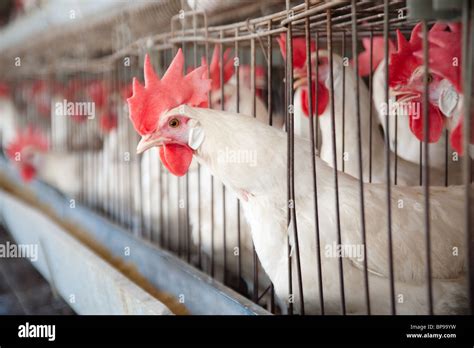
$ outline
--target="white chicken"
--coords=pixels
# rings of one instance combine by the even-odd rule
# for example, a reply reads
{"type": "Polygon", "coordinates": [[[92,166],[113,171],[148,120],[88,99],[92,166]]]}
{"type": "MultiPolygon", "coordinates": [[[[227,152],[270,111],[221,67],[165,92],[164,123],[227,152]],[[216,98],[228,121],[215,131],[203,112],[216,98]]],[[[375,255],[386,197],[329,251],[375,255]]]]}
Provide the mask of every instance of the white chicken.
{"type": "Polygon", "coordinates": [[[9,90],[8,86],[4,84],[0,84],[0,121],[1,143],[4,150],[13,139],[16,132],[16,127],[15,118],[18,113],[11,99],[9,90]]]}
{"type": "MultiPolygon", "coordinates": [[[[63,96],[57,92],[48,95],[53,99],[47,101],[42,99],[43,108],[50,113],[52,126],[51,141],[37,128],[30,126],[22,128],[20,122],[21,118],[18,111],[9,96],[5,95],[0,102],[0,109],[2,113],[0,128],[2,136],[2,145],[12,162],[18,167],[21,176],[27,183],[35,178],[43,181],[56,188],[67,196],[78,197],[79,193],[87,189],[107,204],[112,201],[122,200],[126,202],[125,196],[118,197],[118,190],[107,189],[107,184],[116,184],[115,188],[120,186],[115,180],[117,175],[111,175],[118,165],[121,169],[130,167],[127,162],[107,157],[110,153],[117,155],[117,148],[115,132],[106,138],[105,148],[100,151],[79,151],[74,140],[78,138],[76,132],[69,134],[72,145],[77,150],[73,152],[66,152],[69,119],[68,115],[58,114],[55,106],[57,102],[62,104],[63,96]],[[88,166],[92,161],[96,167],[98,173],[92,173],[92,168],[87,168],[87,175],[83,176],[84,166],[88,166]]],[[[91,129],[97,131],[97,127],[93,127],[91,122],[83,122],[77,127],[84,127],[80,135],[91,129]]],[[[91,140],[89,144],[94,143],[91,148],[95,148],[98,144],[91,140]]],[[[131,141],[135,135],[131,132],[131,141]]]]}
{"type": "MultiPolygon", "coordinates": [[[[237,112],[237,98],[239,98],[239,113],[244,115],[253,116],[253,97],[251,87],[241,73],[239,76],[239,93],[237,93],[237,82],[234,73],[234,69],[235,59],[230,55],[231,51],[229,47],[223,54],[224,86],[224,110],[233,112],[237,112]]],[[[216,45],[213,52],[211,63],[209,67],[210,73],[210,79],[212,80],[211,91],[211,104],[213,109],[220,110],[222,106],[220,74],[221,67],[220,60],[220,45],[216,45]]],[[[268,122],[268,117],[267,108],[260,98],[256,95],[255,102],[255,117],[262,122],[268,122]]],[[[207,64],[204,58],[202,60],[203,65],[207,64]]],[[[208,102],[204,102],[202,106],[206,106],[208,102]]]]}
{"type": "Polygon", "coordinates": [[[47,140],[42,133],[32,127],[20,130],[15,130],[15,134],[5,149],[5,151],[10,160],[17,166],[21,176],[24,181],[28,182],[37,177],[47,183],[55,187],[66,194],[73,196],[77,195],[81,184],[78,157],[69,155],[65,153],[49,152],[47,140]]]}
{"type": "MultiPolygon", "coordinates": [[[[26,181],[30,181],[36,176],[51,185],[65,193],[73,196],[77,195],[80,187],[79,170],[79,164],[77,159],[65,153],[48,151],[48,144],[47,140],[43,134],[31,127],[21,130],[18,124],[19,116],[18,112],[9,94],[5,92],[0,97],[0,129],[2,137],[2,146],[5,152],[14,162],[18,167],[22,178],[26,181]]],[[[1,89],[6,91],[6,88],[1,89]]]]}
{"type": "MultiPolygon", "coordinates": [[[[211,198],[211,174],[206,167],[200,167],[200,203],[196,189],[190,192],[190,220],[193,244],[196,248],[200,245],[206,257],[204,268],[209,270],[214,269],[214,275],[219,279],[224,279],[224,270],[230,273],[232,277],[238,276],[239,269],[238,260],[240,256],[241,276],[246,283],[248,288],[253,288],[254,267],[253,254],[253,246],[249,227],[244,219],[238,220],[237,216],[238,202],[232,192],[226,194],[224,203],[223,189],[222,183],[215,177],[212,184],[214,193],[211,198]],[[240,222],[240,242],[238,238],[239,224],[240,222]],[[224,216],[224,205],[225,203],[225,219],[224,216]],[[210,264],[213,258],[214,265],[210,264]]],[[[231,49],[227,49],[223,54],[224,86],[224,109],[230,111],[237,111],[237,98],[239,98],[239,113],[244,116],[253,117],[253,98],[251,90],[240,75],[239,94],[237,92],[236,76],[234,74],[234,60],[230,53],[231,49]]],[[[211,102],[212,108],[218,110],[222,109],[220,74],[221,67],[220,60],[220,45],[215,45],[211,62],[209,67],[211,81],[211,102]]],[[[267,109],[262,100],[256,95],[255,100],[255,118],[262,122],[267,122],[268,118],[267,109]]],[[[193,162],[188,172],[189,182],[192,188],[199,183],[197,163],[193,162]]],[[[259,272],[259,288],[266,288],[269,282],[264,272],[259,272]]],[[[225,151],[221,157],[222,162],[226,161],[225,151]]],[[[277,118],[275,124],[282,119],[277,118]]],[[[203,66],[207,61],[203,59],[203,66]]],[[[183,184],[181,192],[185,189],[183,184]]],[[[203,106],[208,106],[206,101],[203,106]]]]}
{"type": "MultiPolygon", "coordinates": [[[[411,41],[407,43],[402,34],[398,33],[399,51],[395,53],[395,47],[391,42],[389,51],[397,64],[389,63],[389,70],[391,85],[389,91],[389,106],[386,106],[385,97],[386,82],[385,77],[385,59],[383,59],[383,38],[375,38],[373,44],[374,53],[373,66],[375,70],[373,76],[373,101],[378,119],[386,133],[385,115],[388,108],[390,112],[390,147],[392,151],[397,153],[398,157],[415,164],[420,165],[420,142],[423,138],[421,122],[415,120],[421,120],[421,100],[423,81],[422,59],[415,58],[414,54],[417,50],[421,50],[421,25],[419,24],[413,29],[411,41]],[[399,76],[407,76],[407,80],[403,80],[399,76]],[[416,112],[417,116],[413,116],[416,112]]],[[[453,119],[459,119],[459,110],[462,105],[462,100],[451,83],[446,78],[443,82],[432,73],[430,85],[430,94],[435,99],[430,102],[429,113],[433,119],[430,127],[433,134],[428,145],[431,171],[431,182],[438,185],[444,184],[446,158],[446,139],[440,127],[439,118],[434,116],[443,112],[451,114],[458,113],[453,119]]],[[[462,182],[461,173],[461,161],[458,155],[448,149],[447,159],[448,171],[448,184],[458,184],[462,182]]],[[[431,35],[438,30],[442,30],[446,27],[438,24],[431,29],[431,35]]],[[[419,175],[415,175],[415,179],[419,180],[419,175]]]]}
{"type": "MultiPolygon", "coordinates": [[[[263,267],[272,280],[278,297],[286,303],[290,298],[288,287],[288,258],[287,189],[285,184],[287,173],[286,157],[280,155],[287,152],[286,133],[247,117],[239,117],[233,113],[193,107],[204,101],[211,82],[204,77],[202,66],[182,78],[179,60],[183,58],[180,50],[162,80],[150,73],[143,86],[134,80],[134,95],[128,99],[131,120],[142,139],[136,149],[140,153],[158,145],[161,160],[170,172],[179,176],[186,173],[194,157],[205,166],[241,199],[246,217],[251,226],[252,238],[263,267]],[[236,153],[254,153],[257,159],[256,165],[249,161],[219,163],[219,153],[223,148],[236,153]]],[[[463,245],[465,236],[459,222],[463,217],[462,201],[464,187],[431,188],[431,212],[432,266],[435,313],[457,313],[466,310],[465,268],[465,250],[460,247],[458,256],[453,256],[452,247],[463,245]]],[[[394,275],[396,291],[404,294],[404,302],[396,304],[398,313],[422,314],[427,312],[426,293],[426,273],[423,222],[423,212],[416,208],[423,202],[422,188],[394,187],[392,191],[392,210],[394,219],[398,223],[392,225],[394,275]],[[404,203],[404,208],[398,208],[400,200],[404,203]]],[[[370,295],[373,313],[388,313],[390,309],[386,224],[383,218],[386,214],[385,185],[367,184],[365,188],[366,210],[370,216],[366,221],[368,255],[346,254],[343,259],[347,313],[361,313],[365,311],[363,284],[362,260],[367,257],[369,272],[370,295]]],[[[317,252],[314,233],[313,192],[304,183],[311,181],[311,154],[308,141],[295,136],[295,201],[306,313],[318,313],[320,308],[317,281],[317,252]]],[[[324,297],[326,313],[341,313],[338,274],[339,255],[332,247],[337,240],[336,236],[332,169],[316,157],[318,172],[318,198],[321,202],[319,213],[324,297]]],[[[356,246],[361,244],[359,214],[358,180],[339,172],[340,216],[343,246],[356,246]]],[[[298,290],[293,298],[299,301],[298,290]]],[[[297,289],[296,276],[293,288],[297,289]]]]}
{"type": "MultiPolygon", "coordinates": [[[[224,267],[225,262],[228,271],[234,276],[238,274],[238,258],[240,254],[241,277],[246,281],[248,288],[252,288],[254,267],[253,262],[253,246],[249,226],[243,218],[239,222],[237,218],[238,201],[233,193],[227,193],[224,202],[222,193],[223,187],[221,181],[214,177],[213,188],[214,192],[211,203],[211,174],[206,167],[201,167],[201,181],[201,211],[200,222],[198,214],[191,214],[192,234],[193,241],[197,245],[200,239],[202,249],[207,257],[207,269],[214,267],[214,275],[219,279],[223,279],[224,267]],[[240,242],[238,238],[238,226],[240,222],[240,242]],[[211,257],[213,257],[214,266],[211,265],[211,257]],[[240,243],[240,250],[237,249],[240,243]]],[[[249,85],[244,81],[242,72],[239,77],[240,81],[238,94],[236,77],[234,73],[234,60],[230,54],[231,50],[227,49],[223,54],[224,76],[224,110],[237,112],[237,97],[239,101],[239,114],[250,117],[254,116],[253,95],[249,85]]],[[[222,101],[220,77],[220,45],[215,45],[210,66],[211,90],[211,104],[213,109],[222,110],[222,101]]],[[[255,117],[262,122],[267,122],[268,116],[266,107],[260,98],[255,96],[255,117]]],[[[197,163],[195,162],[190,169],[189,174],[191,182],[197,183],[197,163]]],[[[191,196],[191,212],[198,212],[197,192],[193,192],[191,196]]],[[[259,280],[260,285],[269,285],[265,275],[262,271],[259,280]]]]}
{"type": "MultiPolygon", "coordinates": [[[[334,113],[337,168],[354,177],[359,178],[358,145],[356,103],[359,102],[361,129],[361,142],[363,173],[363,182],[382,183],[386,181],[384,139],[378,128],[378,124],[375,118],[370,122],[370,102],[369,92],[362,79],[359,79],[359,101],[355,93],[356,77],[354,70],[349,66],[344,66],[343,58],[333,52],[334,113]]],[[[333,167],[332,125],[329,95],[330,81],[329,51],[319,49],[318,54],[318,76],[313,76],[313,111],[315,107],[316,83],[318,87],[318,119],[320,134],[320,158],[333,167]]],[[[295,75],[298,79],[295,83],[296,90],[295,95],[295,134],[309,138],[308,101],[305,46],[304,39],[297,38],[293,40],[293,49],[301,52],[296,55],[305,58],[304,64],[295,70],[295,75]]],[[[397,158],[397,184],[408,186],[419,185],[419,167],[401,158],[397,158]]],[[[444,181],[444,176],[441,170],[431,170],[431,183],[441,185],[444,181]]],[[[315,75],[316,53],[312,53],[312,71],[315,75]]],[[[390,161],[393,167],[395,160],[395,154],[391,153],[390,161]]]]}
{"type": "MultiPolygon", "coordinates": [[[[202,269],[213,272],[215,279],[223,280],[226,270],[228,285],[239,286],[239,257],[240,259],[240,275],[249,289],[253,289],[254,268],[253,247],[249,226],[243,217],[239,221],[237,217],[237,197],[231,192],[226,192],[225,202],[223,198],[223,186],[219,179],[214,178],[211,189],[211,174],[204,166],[199,169],[196,160],[192,163],[187,174],[188,187],[197,187],[200,179],[200,193],[196,189],[190,190],[186,198],[186,181],[159,169],[158,154],[152,152],[143,154],[141,161],[141,189],[142,193],[141,208],[145,224],[144,228],[145,234],[160,231],[161,236],[153,238],[160,238],[166,248],[184,253],[186,247],[190,247],[192,260],[196,263],[201,260],[202,269]],[[186,245],[186,220],[185,209],[187,203],[191,245],[186,245]],[[238,238],[238,227],[240,221],[240,242],[238,238]],[[223,208],[225,203],[225,217],[223,208]]],[[[230,56],[230,50],[225,50],[224,55],[224,108],[236,111],[237,97],[233,60],[230,56]]],[[[211,98],[212,108],[221,109],[220,70],[220,47],[216,46],[209,66],[212,83],[211,98]]],[[[244,116],[251,117],[253,107],[250,88],[241,81],[240,88],[239,108],[248,112],[244,116]]],[[[121,126],[118,130],[112,132],[105,140],[105,148],[118,146],[117,143],[126,143],[126,137],[133,139],[136,135],[124,131],[125,126],[121,126]]],[[[263,122],[267,122],[267,110],[263,102],[256,96],[256,117],[263,122]]],[[[259,273],[259,287],[262,292],[269,284],[268,278],[261,269],[259,273]]],[[[222,158],[222,162],[226,160],[224,152],[222,158]]],[[[207,106],[207,99],[203,104],[207,106]]],[[[112,176],[109,180],[116,180],[112,176]]]]}

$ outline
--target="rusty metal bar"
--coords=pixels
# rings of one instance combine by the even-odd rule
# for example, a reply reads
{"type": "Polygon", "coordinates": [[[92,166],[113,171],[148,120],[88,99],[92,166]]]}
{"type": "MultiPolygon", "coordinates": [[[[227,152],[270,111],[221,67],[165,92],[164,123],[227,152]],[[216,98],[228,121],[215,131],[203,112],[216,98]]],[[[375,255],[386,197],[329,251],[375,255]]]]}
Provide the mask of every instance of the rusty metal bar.
{"type": "Polygon", "coordinates": [[[361,231],[362,242],[364,250],[364,285],[366,306],[368,315],[371,315],[370,297],[368,273],[367,246],[366,231],[365,208],[365,201],[363,175],[363,161],[362,156],[363,156],[361,139],[362,135],[361,127],[360,102],[360,84],[358,55],[357,24],[356,0],[352,0],[352,31],[355,35],[352,36],[352,52],[354,63],[356,88],[355,92],[357,101],[356,106],[357,128],[357,137],[358,141],[357,145],[358,155],[359,192],[359,199],[361,223],[360,225],[361,231]]]}
{"type": "MultiPolygon", "coordinates": [[[[297,225],[295,180],[294,167],[294,155],[295,151],[294,146],[294,116],[293,83],[293,61],[292,25],[288,23],[287,34],[287,52],[288,78],[287,83],[289,108],[287,116],[288,118],[288,127],[287,131],[288,135],[288,177],[289,195],[288,199],[289,209],[289,214],[288,226],[293,229],[294,239],[294,249],[296,256],[296,262],[297,280],[300,299],[300,314],[305,315],[305,310],[304,295],[300,253],[298,233],[297,225]]],[[[291,266],[292,258],[292,249],[290,243],[289,258],[289,263],[291,266]]],[[[290,269],[289,277],[291,282],[292,278],[290,269]]]]}
{"type": "MultiPolygon", "coordinates": [[[[241,200],[237,199],[237,209],[236,213],[237,223],[237,246],[238,250],[237,261],[237,267],[238,285],[240,289],[242,282],[242,270],[241,247],[241,212],[240,201],[241,200]]],[[[236,39],[234,49],[234,65],[236,81],[236,113],[239,113],[240,109],[240,79],[239,70],[240,66],[239,47],[239,43],[236,39]]],[[[235,36],[236,38],[240,35],[238,29],[235,29],[235,36]]]]}
{"type": "MultiPolygon", "coordinates": [[[[185,208],[184,215],[185,221],[184,225],[185,243],[185,254],[187,262],[190,263],[191,261],[191,233],[189,213],[189,175],[187,171],[184,179],[185,189],[185,208]]],[[[186,53],[187,49],[186,45],[183,41],[182,46],[183,50],[183,54],[186,58],[186,53]]],[[[182,28],[183,32],[186,28],[186,22],[187,21],[183,20],[182,28]]],[[[187,69],[186,59],[185,58],[184,68],[184,72],[186,75],[187,69]]],[[[196,66],[193,67],[196,68],[196,66]]]]}
{"type": "MultiPolygon", "coordinates": [[[[327,10],[327,15],[328,19],[327,23],[327,32],[328,38],[327,43],[329,55],[329,76],[330,86],[329,90],[330,104],[331,128],[332,134],[333,165],[335,204],[336,224],[337,234],[337,244],[342,246],[341,225],[340,220],[339,197],[339,186],[338,179],[337,158],[336,139],[335,108],[334,92],[333,59],[333,50],[331,18],[331,10],[327,10]]],[[[346,313],[344,281],[343,265],[342,258],[339,258],[339,277],[341,297],[341,306],[342,314],[345,315],[346,313]]]]}
{"type": "MultiPolygon", "coordinates": [[[[267,105],[268,119],[268,123],[271,127],[273,124],[273,116],[272,93],[272,75],[273,55],[272,36],[267,36],[267,105]]],[[[275,312],[275,305],[274,290],[273,283],[271,283],[270,288],[270,312],[273,313],[275,312]]],[[[270,19],[268,22],[268,31],[272,30],[272,22],[270,19]]],[[[240,218],[240,211],[239,213],[239,220],[240,218]]],[[[237,48],[237,42],[236,45],[237,48]]],[[[240,225],[240,219],[239,222],[240,225]]]]}
{"type": "MultiPolygon", "coordinates": [[[[319,140],[319,117],[316,117],[316,123],[314,131],[315,143],[315,147],[318,148],[319,140]]],[[[319,62],[319,35],[317,31],[315,33],[315,47],[316,45],[315,60],[317,62],[319,62]]],[[[319,85],[317,82],[315,85],[315,110],[319,110],[319,85]]],[[[318,76],[319,72],[319,64],[315,64],[315,76],[318,76]]]]}
{"type": "MultiPolygon", "coordinates": [[[[319,224],[318,201],[317,174],[316,161],[316,150],[314,124],[314,117],[318,117],[318,115],[314,116],[314,112],[312,102],[313,98],[312,91],[312,81],[311,38],[311,33],[309,25],[309,18],[305,18],[305,25],[306,51],[307,62],[308,90],[308,97],[309,103],[308,107],[309,115],[309,127],[311,154],[312,183],[314,192],[313,199],[314,208],[315,230],[316,252],[317,261],[318,283],[320,310],[321,315],[324,315],[325,311],[324,306],[324,301],[323,278],[322,271],[321,248],[319,224]]],[[[309,7],[309,0],[306,0],[306,6],[309,7]]],[[[319,97],[316,91],[316,99],[319,97]]],[[[316,65],[318,65],[318,61],[316,59],[316,65]]]]}
{"type": "MultiPolygon", "coordinates": [[[[197,180],[198,184],[197,189],[197,219],[198,237],[197,246],[198,250],[198,254],[197,267],[201,269],[202,267],[202,240],[201,219],[202,215],[201,208],[201,167],[200,163],[197,163],[197,180]]],[[[198,65],[197,52],[198,47],[197,42],[193,42],[193,62],[195,69],[198,65]]],[[[194,35],[196,35],[197,29],[197,24],[196,15],[193,15],[193,29],[194,35]]]]}
{"type": "MultiPolygon", "coordinates": [[[[396,313],[394,279],[393,256],[392,223],[391,200],[391,189],[390,166],[390,158],[391,154],[390,145],[390,111],[388,107],[386,107],[385,124],[385,152],[386,174],[386,190],[387,218],[388,240],[389,275],[390,287],[390,294],[391,312],[394,316],[396,313]]],[[[384,13],[385,17],[384,24],[384,58],[386,63],[385,66],[385,105],[389,106],[389,66],[388,62],[389,60],[389,27],[388,16],[389,0],[384,0],[384,13]]]]}
{"type": "Polygon", "coordinates": [[[474,43],[474,7],[471,1],[464,0],[463,4],[462,27],[462,76],[464,77],[463,90],[465,96],[464,101],[463,147],[464,151],[463,168],[463,181],[465,186],[464,203],[464,229],[466,234],[467,264],[467,268],[469,276],[469,307],[471,314],[474,314],[474,220],[472,204],[474,200],[472,185],[472,161],[469,155],[469,148],[471,141],[473,107],[472,101],[473,89],[473,72],[474,56],[472,52],[472,48],[474,43]]]}
{"type": "MultiPolygon", "coordinates": [[[[341,157],[342,169],[341,167],[342,172],[345,172],[345,140],[346,136],[345,121],[345,99],[346,95],[345,91],[346,83],[346,68],[343,62],[342,69],[342,101],[341,99],[342,107],[342,146],[341,157]]],[[[345,31],[342,34],[342,48],[341,46],[343,60],[346,56],[345,51],[346,42],[345,31]]],[[[357,39],[356,30],[355,32],[353,27],[352,32],[356,35],[352,35],[352,39],[357,39]]],[[[356,59],[357,51],[353,51],[353,59],[356,59]]],[[[355,4],[352,5],[353,11],[355,11],[355,4]]],[[[358,76],[357,72],[355,76],[358,76]]],[[[356,99],[358,100],[358,96],[356,99]]]]}
{"type": "MultiPolygon", "coordinates": [[[[223,283],[226,284],[227,280],[227,240],[226,217],[226,189],[224,184],[222,184],[222,206],[223,236],[223,278],[223,283]]],[[[219,59],[220,65],[219,73],[221,98],[221,110],[224,111],[225,109],[225,100],[224,63],[224,45],[222,44],[221,46],[219,59]]],[[[224,33],[225,32],[221,31],[220,36],[222,38],[224,37],[224,33]]]]}
{"type": "MultiPolygon", "coordinates": [[[[256,58],[255,39],[251,39],[250,44],[251,42],[250,49],[250,58],[251,62],[250,67],[251,72],[250,75],[251,93],[252,97],[251,101],[252,105],[252,117],[256,118],[256,81],[255,77],[256,63],[256,58]]],[[[255,245],[253,245],[253,301],[258,303],[259,293],[258,295],[259,289],[259,265],[258,256],[255,249],[255,245]]]]}
{"type": "Polygon", "coordinates": [[[430,180],[429,153],[428,149],[429,143],[429,130],[430,118],[428,114],[429,94],[429,80],[430,76],[429,69],[429,63],[428,30],[426,20],[422,20],[423,64],[424,68],[423,81],[423,114],[424,152],[424,164],[423,168],[424,174],[424,223],[426,250],[427,287],[428,305],[428,314],[433,316],[433,298],[432,279],[431,256],[430,216],[430,209],[429,190],[430,180]]]}
{"type": "MultiPolygon", "coordinates": [[[[370,47],[369,68],[370,66],[368,83],[369,87],[369,99],[370,97],[369,104],[369,175],[368,182],[372,184],[372,176],[373,158],[372,153],[373,155],[373,129],[372,131],[373,125],[373,84],[373,32],[371,29],[370,34],[370,47]]],[[[359,73],[356,71],[357,75],[359,73]]]]}
{"type": "MultiPolygon", "coordinates": [[[[290,202],[291,195],[290,188],[290,172],[289,174],[290,163],[289,130],[289,111],[290,105],[289,96],[292,92],[293,87],[289,81],[290,67],[292,64],[292,55],[290,55],[289,48],[291,45],[291,40],[288,36],[288,32],[287,31],[286,46],[286,57],[285,61],[290,63],[284,64],[285,72],[285,76],[284,80],[285,84],[285,124],[284,128],[287,133],[287,144],[288,142],[287,151],[287,223],[289,227],[291,221],[290,202]]],[[[288,314],[292,315],[294,311],[293,302],[290,298],[293,292],[292,275],[291,248],[289,235],[287,240],[288,280],[288,298],[286,298],[288,314]]],[[[286,0],[286,9],[289,10],[289,0],[286,0]]]]}

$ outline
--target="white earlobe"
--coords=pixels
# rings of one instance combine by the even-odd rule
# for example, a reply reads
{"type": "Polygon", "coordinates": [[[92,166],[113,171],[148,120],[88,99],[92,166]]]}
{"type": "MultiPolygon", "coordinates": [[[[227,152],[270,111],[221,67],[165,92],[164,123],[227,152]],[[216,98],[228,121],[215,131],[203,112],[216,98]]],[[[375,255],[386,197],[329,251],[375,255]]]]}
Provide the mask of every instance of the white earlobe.
{"type": "Polygon", "coordinates": [[[453,115],[453,113],[456,108],[458,102],[459,96],[452,85],[450,83],[444,88],[443,88],[440,94],[438,101],[439,108],[444,115],[448,117],[454,116],[453,115]]]}
{"type": "Polygon", "coordinates": [[[191,128],[189,132],[188,146],[194,150],[196,150],[200,147],[204,140],[205,134],[204,135],[204,131],[201,126],[198,126],[191,128]]]}

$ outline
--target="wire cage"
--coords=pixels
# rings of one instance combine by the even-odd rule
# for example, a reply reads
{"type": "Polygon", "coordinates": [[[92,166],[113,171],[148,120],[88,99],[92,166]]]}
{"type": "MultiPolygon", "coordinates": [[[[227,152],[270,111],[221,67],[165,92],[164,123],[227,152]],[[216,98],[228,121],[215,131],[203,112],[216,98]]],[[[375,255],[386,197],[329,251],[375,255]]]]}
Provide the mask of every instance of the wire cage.
{"type": "MultiPolygon", "coordinates": [[[[169,31],[135,39],[125,16],[119,16],[111,39],[112,53],[97,58],[89,57],[80,30],[75,35],[75,50],[67,61],[57,57],[36,74],[10,75],[21,125],[35,125],[46,133],[52,150],[78,158],[79,182],[69,193],[81,203],[127,229],[130,233],[173,253],[275,314],[428,314],[473,312],[474,283],[472,177],[471,157],[460,153],[452,141],[454,127],[441,127],[435,141],[428,138],[437,120],[429,116],[432,111],[431,89],[438,72],[429,47],[431,30],[442,22],[451,24],[443,30],[456,38],[458,69],[460,78],[458,89],[463,91],[457,108],[464,113],[463,133],[460,141],[464,150],[471,146],[472,85],[473,5],[467,0],[455,5],[441,1],[437,10],[431,2],[387,0],[381,1],[307,1],[274,2],[282,9],[260,17],[228,24],[210,25],[206,11],[185,6],[171,17],[169,31]],[[206,167],[194,162],[185,176],[176,178],[162,166],[158,149],[154,148],[141,155],[134,154],[139,138],[130,121],[125,98],[130,97],[132,76],[142,79],[143,63],[147,53],[159,77],[163,75],[179,48],[185,58],[184,70],[189,71],[205,62],[214,86],[208,96],[209,108],[240,113],[286,132],[287,152],[279,154],[286,162],[287,181],[279,183],[287,190],[286,213],[288,232],[286,297],[278,294],[259,258],[260,249],[253,244],[251,227],[244,216],[242,204],[206,167]],[[408,96],[395,90],[388,62],[392,54],[412,35],[418,29],[419,82],[416,102],[422,122],[417,123],[404,114],[389,108],[394,98],[408,96]],[[438,198],[439,190],[456,190],[462,219],[453,221],[462,232],[464,243],[458,246],[449,237],[444,245],[460,262],[456,278],[462,278],[451,291],[441,280],[447,276],[443,273],[439,237],[432,237],[433,226],[438,223],[432,207],[454,209],[453,200],[438,198]],[[298,192],[303,186],[314,193],[311,202],[312,235],[315,251],[310,265],[303,256],[306,246],[298,233],[301,229],[298,192]],[[56,117],[54,107],[67,108],[69,99],[81,103],[93,100],[95,117],[56,117]],[[407,211],[416,211],[417,244],[409,251],[398,247],[407,211]],[[325,260],[329,252],[344,252],[345,245],[364,255],[354,266],[361,272],[354,281],[344,257],[335,257],[325,273],[325,260]],[[313,160],[308,165],[311,174],[304,183],[299,180],[297,161],[301,137],[308,139],[313,160]],[[374,228],[374,220],[379,221],[377,238],[384,241],[376,244],[367,231],[374,228]],[[357,198],[349,197],[346,176],[352,176],[357,198]],[[408,270],[399,265],[401,258],[411,259],[419,266],[408,270]],[[417,200],[404,202],[401,192],[417,192],[417,200]],[[319,225],[323,214],[331,214],[332,225],[319,225]],[[444,293],[456,291],[455,304],[443,299],[444,293]],[[374,203],[369,186],[376,187],[381,197],[374,203]],[[416,300],[400,279],[413,283],[416,300]],[[327,162],[332,170],[321,169],[317,157],[327,162]],[[334,238],[335,246],[326,244],[329,229],[334,238]],[[411,133],[417,127],[418,138],[411,133]],[[374,205],[379,208],[374,216],[374,205]]],[[[253,161],[252,154],[247,153],[234,160],[253,161]]],[[[226,161],[233,154],[223,150],[221,154],[226,161]]]]}

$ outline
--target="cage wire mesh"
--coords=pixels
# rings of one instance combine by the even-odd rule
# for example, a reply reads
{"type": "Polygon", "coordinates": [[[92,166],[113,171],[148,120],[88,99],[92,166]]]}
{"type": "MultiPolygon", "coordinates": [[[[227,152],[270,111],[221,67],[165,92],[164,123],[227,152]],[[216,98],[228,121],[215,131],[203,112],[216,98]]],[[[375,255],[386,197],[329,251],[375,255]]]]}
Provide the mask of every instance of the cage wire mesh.
{"type": "MultiPolygon", "coordinates": [[[[415,228],[423,231],[422,246],[405,252],[405,257],[415,257],[423,266],[416,276],[421,309],[415,313],[472,312],[474,248],[472,217],[472,168],[470,155],[461,156],[451,141],[454,128],[444,127],[439,131],[437,143],[430,139],[431,82],[438,82],[429,51],[429,34],[440,22],[432,18],[410,18],[407,1],[307,1],[278,3],[282,9],[253,19],[211,26],[206,11],[173,4],[168,32],[151,31],[139,38],[134,34],[134,23],[152,23],[163,17],[163,7],[142,12],[132,24],[125,13],[114,18],[110,54],[94,57],[87,51],[92,38],[77,30],[70,37],[74,51],[53,57],[36,66],[8,76],[20,117],[17,119],[22,128],[31,125],[43,131],[53,151],[73,158],[79,174],[72,188],[53,181],[57,188],[141,238],[166,249],[274,313],[348,314],[411,313],[408,289],[401,286],[394,253],[398,230],[404,219],[403,202],[394,190],[401,186],[420,186],[416,208],[420,214],[415,228]],[[208,74],[213,81],[207,104],[210,108],[235,112],[286,131],[287,153],[280,154],[287,162],[287,181],[279,183],[287,189],[287,292],[284,298],[277,296],[274,285],[261,264],[241,202],[204,166],[194,162],[184,177],[175,177],[160,164],[159,148],[154,148],[138,156],[135,149],[139,139],[129,119],[126,98],[130,97],[132,76],[142,80],[143,63],[147,53],[159,76],[163,76],[176,53],[180,48],[185,58],[184,73],[207,62],[208,74]],[[439,245],[433,245],[432,228],[437,223],[429,210],[440,201],[429,198],[440,187],[455,185],[463,191],[463,245],[451,245],[466,261],[458,296],[466,301],[459,308],[443,308],[439,261],[431,256],[439,253],[439,245]],[[421,122],[416,124],[418,138],[411,135],[408,120],[380,110],[379,104],[388,106],[395,97],[388,80],[393,78],[386,63],[390,55],[400,50],[400,36],[418,41],[423,63],[417,68],[420,83],[416,101],[421,105],[421,122]],[[325,274],[325,234],[333,233],[337,245],[359,245],[364,256],[355,266],[361,271],[356,291],[343,256],[336,258],[329,271],[337,276],[325,274]],[[298,186],[312,188],[313,237],[316,250],[309,265],[303,255],[306,255],[304,242],[299,236],[301,223],[298,204],[298,186]],[[298,156],[300,142],[294,138],[304,137],[309,140],[312,161],[308,165],[311,174],[308,182],[297,182],[295,159],[298,156]],[[58,117],[55,108],[68,102],[83,103],[85,108],[92,101],[95,117],[58,117]],[[357,178],[353,221],[341,223],[346,218],[347,187],[339,171],[357,178]],[[372,199],[366,185],[379,185],[383,198],[384,216],[373,216],[367,201],[372,199]],[[387,241],[377,248],[368,241],[367,228],[375,218],[384,222],[378,237],[387,241]],[[321,214],[333,213],[332,226],[320,226],[321,214]],[[320,172],[317,155],[332,167],[330,174],[320,172]],[[383,276],[369,258],[383,260],[383,276]],[[348,235],[348,226],[357,225],[358,237],[348,235]],[[331,200],[322,201],[318,193],[331,192],[331,200]],[[303,111],[316,117],[301,117],[303,111]],[[413,250],[424,252],[408,256],[413,250]]],[[[448,32],[458,39],[464,115],[472,115],[472,4],[464,0],[459,18],[444,18],[454,24],[448,32]]],[[[472,117],[464,117],[463,149],[469,149],[472,117]]],[[[30,52],[25,49],[25,62],[30,52]]]]}

